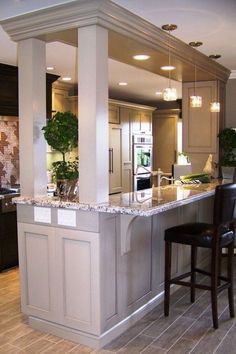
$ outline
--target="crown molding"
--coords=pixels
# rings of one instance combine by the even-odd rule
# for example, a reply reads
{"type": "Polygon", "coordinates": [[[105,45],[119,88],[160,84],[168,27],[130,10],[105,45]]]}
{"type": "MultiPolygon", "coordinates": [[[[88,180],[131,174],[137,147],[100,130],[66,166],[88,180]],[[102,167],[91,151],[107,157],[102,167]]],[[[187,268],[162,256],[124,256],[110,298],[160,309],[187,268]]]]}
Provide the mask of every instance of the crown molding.
{"type": "Polygon", "coordinates": [[[230,75],[229,78],[230,79],[236,79],[236,70],[232,70],[230,75]]]}
{"type": "Polygon", "coordinates": [[[75,30],[75,38],[77,38],[76,28],[93,25],[99,25],[109,30],[123,35],[155,50],[167,53],[169,46],[171,54],[184,63],[193,65],[196,63],[197,67],[208,73],[212,74],[216,78],[225,82],[228,80],[231,71],[190,46],[138,16],[109,0],[78,0],[68,3],[58,5],[0,21],[3,28],[14,41],[18,41],[30,38],[38,38],[47,41],[50,36],[50,41],[57,39],[57,33],[68,30],[75,30]]]}

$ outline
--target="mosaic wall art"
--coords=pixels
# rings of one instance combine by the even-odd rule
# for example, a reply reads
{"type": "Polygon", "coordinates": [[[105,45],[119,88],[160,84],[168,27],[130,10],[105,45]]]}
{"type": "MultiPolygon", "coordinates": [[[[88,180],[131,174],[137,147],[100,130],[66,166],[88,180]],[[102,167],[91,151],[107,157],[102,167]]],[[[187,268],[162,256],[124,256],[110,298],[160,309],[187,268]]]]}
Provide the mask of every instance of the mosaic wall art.
{"type": "Polygon", "coordinates": [[[0,121],[0,185],[3,186],[18,184],[19,182],[19,137],[18,120],[11,120],[10,117],[8,121],[6,117],[6,119],[0,121]]]}

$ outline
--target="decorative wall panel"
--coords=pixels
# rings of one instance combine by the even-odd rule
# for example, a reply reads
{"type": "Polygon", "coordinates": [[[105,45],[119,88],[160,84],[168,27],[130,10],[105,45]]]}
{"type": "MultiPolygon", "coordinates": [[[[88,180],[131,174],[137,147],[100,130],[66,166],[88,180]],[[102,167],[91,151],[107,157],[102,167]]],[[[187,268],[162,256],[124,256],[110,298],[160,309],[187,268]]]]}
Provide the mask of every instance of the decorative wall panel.
{"type": "Polygon", "coordinates": [[[13,119],[7,117],[4,119],[0,119],[0,184],[3,186],[8,184],[13,185],[19,183],[19,131],[18,122],[17,118],[13,119]]]}

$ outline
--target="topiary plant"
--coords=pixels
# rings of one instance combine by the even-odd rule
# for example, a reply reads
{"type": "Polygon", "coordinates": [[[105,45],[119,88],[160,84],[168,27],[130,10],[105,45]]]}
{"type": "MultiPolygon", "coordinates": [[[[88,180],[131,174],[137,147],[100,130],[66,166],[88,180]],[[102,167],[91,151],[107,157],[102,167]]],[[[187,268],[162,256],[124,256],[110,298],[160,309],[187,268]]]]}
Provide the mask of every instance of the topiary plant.
{"type": "Polygon", "coordinates": [[[76,116],[71,112],[57,112],[47,123],[47,125],[42,128],[46,140],[48,144],[54,149],[58,151],[62,154],[62,161],[57,161],[52,164],[53,176],[58,180],[70,180],[77,179],[79,174],[78,169],[78,158],[74,161],[66,161],[66,153],[68,153],[78,146],[78,120],[76,116]]]}
{"type": "Polygon", "coordinates": [[[220,156],[220,165],[223,166],[229,166],[236,167],[236,130],[233,128],[225,128],[219,133],[218,138],[219,136],[220,156]]]}

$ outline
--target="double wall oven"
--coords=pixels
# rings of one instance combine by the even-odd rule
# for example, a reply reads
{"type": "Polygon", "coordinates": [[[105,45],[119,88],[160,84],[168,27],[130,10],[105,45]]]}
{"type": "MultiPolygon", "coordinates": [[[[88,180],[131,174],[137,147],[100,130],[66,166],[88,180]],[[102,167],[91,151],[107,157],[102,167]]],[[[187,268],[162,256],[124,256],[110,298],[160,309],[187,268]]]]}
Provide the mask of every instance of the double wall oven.
{"type": "Polygon", "coordinates": [[[152,152],[153,148],[152,141],[152,135],[133,135],[133,169],[134,191],[151,188],[151,182],[152,160],[152,152]]]}

